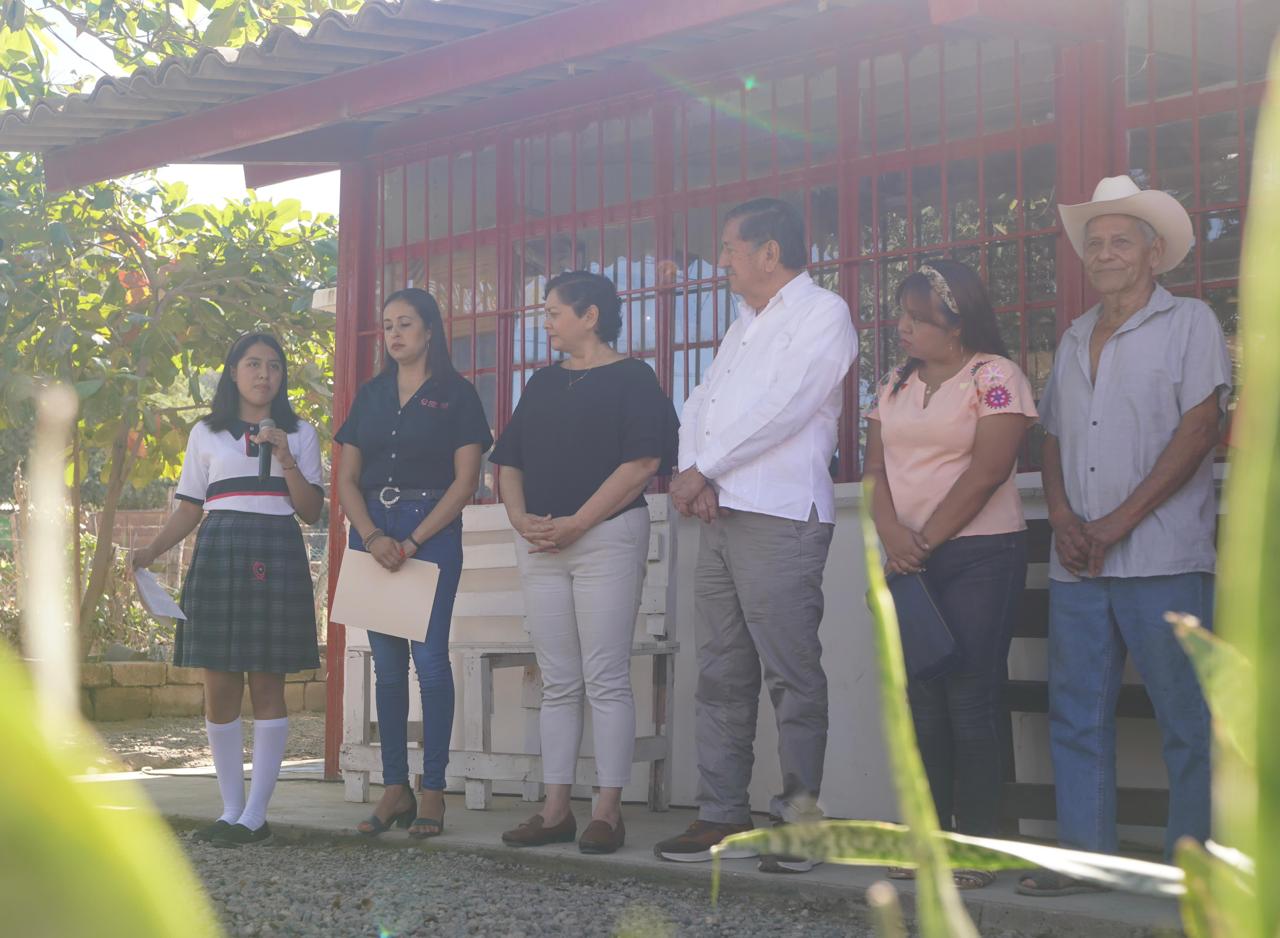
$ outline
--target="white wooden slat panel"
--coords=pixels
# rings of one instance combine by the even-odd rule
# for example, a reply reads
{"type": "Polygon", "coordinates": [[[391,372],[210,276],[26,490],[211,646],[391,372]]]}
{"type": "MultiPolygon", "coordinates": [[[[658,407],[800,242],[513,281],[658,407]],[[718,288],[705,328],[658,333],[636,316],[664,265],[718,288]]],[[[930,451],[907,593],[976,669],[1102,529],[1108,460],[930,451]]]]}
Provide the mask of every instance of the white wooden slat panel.
{"type": "Polygon", "coordinates": [[[515,546],[513,542],[505,543],[473,545],[464,545],[464,569],[490,569],[516,566],[515,546]]]}

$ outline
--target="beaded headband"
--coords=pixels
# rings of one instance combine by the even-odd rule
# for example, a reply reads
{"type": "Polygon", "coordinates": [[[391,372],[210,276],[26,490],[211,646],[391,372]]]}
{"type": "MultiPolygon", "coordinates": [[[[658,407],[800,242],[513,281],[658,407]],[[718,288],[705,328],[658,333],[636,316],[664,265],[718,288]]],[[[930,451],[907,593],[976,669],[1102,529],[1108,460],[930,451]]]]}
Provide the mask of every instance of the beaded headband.
{"type": "Polygon", "coordinates": [[[938,295],[946,309],[953,315],[959,318],[959,309],[950,287],[944,276],[929,264],[922,264],[917,271],[929,280],[932,290],[938,295]]]}

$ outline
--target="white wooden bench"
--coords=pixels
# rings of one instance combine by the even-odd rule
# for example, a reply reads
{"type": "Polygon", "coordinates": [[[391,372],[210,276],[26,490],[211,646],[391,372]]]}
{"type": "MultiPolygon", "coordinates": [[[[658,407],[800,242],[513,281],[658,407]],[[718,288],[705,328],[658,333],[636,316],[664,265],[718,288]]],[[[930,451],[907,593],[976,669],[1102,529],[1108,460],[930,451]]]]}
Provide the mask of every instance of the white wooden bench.
{"type": "MultiPolygon", "coordinates": [[[[539,720],[542,688],[532,644],[515,642],[484,645],[453,645],[462,657],[465,718],[462,750],[451,752],[451,766],[465,781],[466,806],[476,810],[490,807],[493,781],[520,781],[525,801],[540,801],[542,797],[539,720]],[[521,668],[523,672],[521,705],[525,730],[525,753],[492,752],[493,672],[501,668],[521,668]]],[[[662,640],[635,643],[632,649],[632,656],[652,656],[652,702],[654,733],[636,738],[634,762],[650,762],[648,801],[651,810],[667,810],[671,780],[669,727],[675,655],[680,646],[675,642],[662,640]]],[[[579,758],[575,771],[575,785],[591,786],[595,779],[594,759],[579,758]]]]}
{"type": "MultiPolygon", "coordinates": [[[[459,692],[460,727],[455,725],[453,740],[447,781],[450,789],[463,788],[468,808],[483,809],[491,804],[494,782],[517,787],[527,801],[542,799],[539,727],[541,680],[531,643],[523,627],[523,601],[516,564],[514,536],[501,505],[469,506],[464,513],[464,572],[454,611],[450,646],[459,692]],[[518,668],[522,671],[517,704],[494,705],[494,672],[518,668]],[[494,750],[494,738],[500,736],[520,752],[494,750]]],[[[674,665],[678,643],[667,638],[668,585],[674,560],[664,495],[649,498],[652,527],[648,565],[632,655],[651,658],[651,687],[636,685],[638,717],[646,697],[653,729],[636,740],[635,763],[648,763],[647,800],[652,810],[665,810],[670,796],[670,743],[674,665]]],[[[340,758],[347,801],[368,801],[370,773],[380,773],[381,759],[377,739],[371,659],[365,632],[348,629],[344,692],[343,741],[340,758]]],[[[595,782],[594,759],[579,758],[575,784],[587,788],[595,782]]],[[[411,694],[409,740],[422,738],[416,694],[411,694]]],[[[417,743],[411,743],[410,765],[420,764],[417,743]]]]}

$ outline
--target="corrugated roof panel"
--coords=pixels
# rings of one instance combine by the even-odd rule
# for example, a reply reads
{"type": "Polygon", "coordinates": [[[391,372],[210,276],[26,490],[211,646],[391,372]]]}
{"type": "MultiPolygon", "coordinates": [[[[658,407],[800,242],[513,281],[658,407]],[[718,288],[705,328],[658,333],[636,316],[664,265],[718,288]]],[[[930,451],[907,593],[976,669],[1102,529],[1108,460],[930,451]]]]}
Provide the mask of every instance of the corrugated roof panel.
{"type": "Polygon", "coordinates": [[[467,37],[580,3],[586,0],[467,0],[466,4],[413,0],[398,3],[370,0],[352,15],[328,11],[314,19],[305,35],[282,27],[273,27],[259,43],[236,50],[203,47],[188,59],[171,58],[153,66],[140,67],[127,76],[101,78],[89,93],[42,99],[30,108],[0,112],[0,149],[45,150],[101,136],[104,129],[121,131],[310,80],[467,37]]]}
{"type": "MultiPolygon", "coordinates": [[[[26,111],[16,109],[0,113],[0,150],[49,150],[104,136],[104,131],[120,132],[283,88],[467,38],[581,4],[590,0],[403,0],[397,3],[369,0],[354,15],[328,11],[314,19],[305,35],[282,27],[272,27],[260,43],[239,49],[201,48],[189,59],[170,58],[154,66],[140,67],[128,76],[101,78],[89,93],[43,99],[26,111]]],[[[813,12],[809,3],[798,4],[628,49],[616,50],[595,60],[576,63],[576,68],[554,66],[449,95],[443,99],[382,111],[365,119],[368,124],[382,124],[407,114],[428,113],[563,79],[586,70],[649,59],[698,44],[771,27],[813,12]]]]}

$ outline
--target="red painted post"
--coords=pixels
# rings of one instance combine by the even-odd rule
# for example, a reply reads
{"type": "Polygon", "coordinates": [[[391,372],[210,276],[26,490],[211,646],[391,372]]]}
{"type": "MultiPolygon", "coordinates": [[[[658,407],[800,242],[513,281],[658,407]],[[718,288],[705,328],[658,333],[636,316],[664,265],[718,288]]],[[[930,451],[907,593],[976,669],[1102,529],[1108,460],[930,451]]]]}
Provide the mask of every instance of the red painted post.
{"type": "MultiPolygon", "coordinates": [[[[345,420],[358,385],[357,336],[360,310],[370,302],[373,296],[371,243],[376,219],[376,178],[372,164],[364,162],[342,166],[339,217],[339,261],[335,339],[335,378],[332,426],[336,429],[345,420]]],[[[338,759],[343,733],[343,697],[345,666],[345,626],[330,619],[327,626],[327,669],[324,772],[326,779],[339,779],[338,759]]],[[[345,523],[335,490],[341,452],[335,446],[332,464],[330,498],[328,603],[331,608],[345,546],[345,523]]]]}

